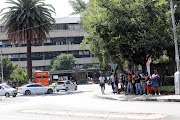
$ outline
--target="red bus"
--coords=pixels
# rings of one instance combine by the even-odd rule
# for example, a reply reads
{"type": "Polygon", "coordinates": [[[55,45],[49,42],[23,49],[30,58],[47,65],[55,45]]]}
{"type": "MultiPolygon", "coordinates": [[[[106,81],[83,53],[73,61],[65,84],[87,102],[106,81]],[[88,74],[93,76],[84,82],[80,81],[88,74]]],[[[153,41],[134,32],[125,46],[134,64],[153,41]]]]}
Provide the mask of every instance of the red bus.
{"type": "Polygon", "coordinates": [[[49,86],[49,72],[47,71],[43,71],[39,72],[35,72],[35,81],[33,82],[37,83],[40,83],[45,86],[49,86]]]}

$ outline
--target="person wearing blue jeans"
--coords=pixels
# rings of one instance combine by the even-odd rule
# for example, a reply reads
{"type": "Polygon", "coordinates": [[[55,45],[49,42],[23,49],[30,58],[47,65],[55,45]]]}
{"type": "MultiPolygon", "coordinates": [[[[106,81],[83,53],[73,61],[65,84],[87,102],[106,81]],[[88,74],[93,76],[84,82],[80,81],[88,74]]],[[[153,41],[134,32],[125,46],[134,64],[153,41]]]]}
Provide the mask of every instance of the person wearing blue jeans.
{"type": "Polygon", "coordinates": [[[130,72],[128,72],[127,78],[128,82],[127,89],[127,94],[129,94],[129,90],[130,90],[130,94],[132,94],[132,77],[130,72]]]}
{"type": "Polygon", "coordinates": [[[140,83],[141,77],[139,73],[139,71],[136,75],[135,81],[136,83],[136,95],[138,95],[138,92],[140,88],[140,94],[142,94],[141,84],[140,83]]]}

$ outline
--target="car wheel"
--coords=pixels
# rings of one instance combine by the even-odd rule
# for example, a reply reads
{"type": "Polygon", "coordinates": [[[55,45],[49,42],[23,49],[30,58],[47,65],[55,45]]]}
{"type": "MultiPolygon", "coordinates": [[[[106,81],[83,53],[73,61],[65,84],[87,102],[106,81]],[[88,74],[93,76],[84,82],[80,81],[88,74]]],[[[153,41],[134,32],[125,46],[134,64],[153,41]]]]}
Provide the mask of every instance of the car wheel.
{"type": "Polygon", "coordinates": [[[66,87],[65,91],[68,91],[69,89],[70,88],[66,87]]]}
{"type": "Polygon", "coordinates": [[[77,90],[77,86],[76,86],[74,90],[77,90]]]}
{"type": "Polygon", "coordinates": [[[50,94],[54,93],[53,92],[53,90],[52,89],[48,89],[47,93],[50,94]]]}
{"type": "Polygon", "coordinates": [[[58,92],[59,92],[59,90],[55,90],[58,92]]]}
{"type": "Polygon", "coordinates": [[[16,97],[17,94],[14,94],[13,97],[16,97]]]}
{"type": "Polygon", "coordinates": [[[10,94],[9,93],[5,93],[6,98],[7,97],[10,97],[10,94]]]}
{"type": "Polygon", "coordinates": [[[30,95],[31,94],[30,90],[26,90],[25,93],[25,95],[30,95]]]}

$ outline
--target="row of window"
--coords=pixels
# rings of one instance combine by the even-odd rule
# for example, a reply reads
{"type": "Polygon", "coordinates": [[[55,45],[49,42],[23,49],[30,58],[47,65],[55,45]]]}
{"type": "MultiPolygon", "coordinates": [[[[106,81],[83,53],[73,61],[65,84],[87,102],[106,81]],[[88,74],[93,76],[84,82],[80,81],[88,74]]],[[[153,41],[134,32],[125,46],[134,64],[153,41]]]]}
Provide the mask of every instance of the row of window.
{"type": "Polygon", "coordinates": [[[60,25],[55,25],[53,26],[53,30],[78,30],[83,29],[83,26],[79,24],[58,24],[60,25]]]}
{"type": "MultiPolygon", "coordinates": [[[[40,66],[38,67],[34,67],[32,68],[36,70],[40,70],[44,71],[48,70],[48,67],[44,66],[40,66]]],[[[85,64],[77,64],[73,67],[76,69],[80,69],[83,68],[85,64]]],[[[99,65],[100,64],[96,63],[92,65],[98,67],[99,65]]]]}
{"type": "MultiPolygon", "coordinates": [[[[64,53],[68,53],[74,55],[74,57],[78,58],[89,57],[90,57],[90,52],[88,51],[56,51],[52,52],[48,52],[40,53],[42,52],[32,53],[32,60],[41,60],[45,59],[46,60],[53,59],[53,58],[58,56],[59,55],[63,54],[64,53]],[[43,57],[44,55],[44,59],[43,57]]],[[[12,60],[10,61],[20,61],[18,60],[22,61],[26,61],[27,59],[27,54],[11,54],[7,55],[2,55],[8,57],[10,59],[12,60]]]]}
{"type": "MultiPolygon", "coordinates": [[[[31,46],[40,46],[45,45],[43,46],[58,45],[67,45],[80,44],[84,38],[85,37],[65,37],[61,38],[51,38],[47,40],[42,44],[34,44],[31,46]]],[[[23,42],[21,45],[15,44],[11,44],[10,41],[6,40],[2,40],[4,41],[0,41],[0,47],[6,48],[6,47],[10,48],[12,47],[16,47],[20,46],[18,47],[23,47],[27,46],[27,44],[23,42]]]]}
{"type": "MultiPolygon", "coordinates": [[[[83,29],[83,25],[77,24],[55,24],[57,25],[53,25],[53,30],[78,30],[83,29]]],[[[3,29],[3,27],[0,27],[0,32],[4,32],[3,29]]]]}

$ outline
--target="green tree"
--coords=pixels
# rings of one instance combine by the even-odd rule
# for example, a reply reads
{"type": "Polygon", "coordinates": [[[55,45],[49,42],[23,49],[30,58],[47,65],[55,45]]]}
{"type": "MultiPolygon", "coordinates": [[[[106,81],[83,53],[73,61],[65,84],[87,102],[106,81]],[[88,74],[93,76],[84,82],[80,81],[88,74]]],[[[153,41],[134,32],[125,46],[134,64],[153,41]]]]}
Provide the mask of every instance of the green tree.
{"type": "Polygon", "coordinates": [[[7,10],[7,12],[2,13],[2,17],[3,16],[1,20],[2,22],[1,26],[4,26],[4,30],[7,31],[7,36],[11,43],[19,43],[26,42],[27,44],[27,65],[28,79],[32,80],[32,64],[31,49],[31,45],[34,43],[41,43],[46,39],[46,35],[48,35],[50,30],[52,29],[52,25],[55,21],[53,17],[52,18],[52,13],[55,13],[52,5],[46,4],[43,1],[45,0],[16,0],[18,1],[12,0],[7,0],[6,4],[7,3],[13,5],[10,7],[5,8],[1,11],[7,10]]]}
{"type": "Polygon", "coordinates": [[[84,28],[90,35],[82,42],[89,43],[91,50],[106,51],[111,57],[114,62],[119,64],[120,68],[123,69],[122,65],[125,60],[138,65],[138,64],[142,65],[144,72],[146,67],[146,62],[149,57],[156,58],[160,57],[167,48],[172,45],[173,41],[172,41],[170,17],[169,10],[169,6],[168,2],[164,0],[160,0],[152,3],[152,0],[140,1],[142,0],[133,1],[135,0],[120,0],[122,1],[116,0],[90,0],[86,8],[81,17],[81,21],[84,26],[84,28]]]}
{"type": "Polygon", "coordinates": [[[22,84],[26,84],[27,82],[27,69],[25,68],[17,67],[13,72],[11,75],[12,81],[16,83],[16,85],[21,86],[22,84]]]}
{"type": "Polygon", "coordinates": [[[50,60],[50,65],[47,66],[47,70],[50,71],[51,71],[54,61],[58,58],[56,57],[54,57],[54,58],[50,60]]]}
{"type": "Polygon", "coordinates": [[[86,8],[86,3],[82,0],[69,0],[69,2],[72,7],[74,11],[72,14],[72,15],[77,14],[81,14],[86,8]]]}
{"type": "MultiPolygon", "coordinates": [[[[11,60],[10,62],[10,59],[6,57],[2,57],[3,67],[3,73],[4,81],[9,80],[7,79],[11,79],[10,75],[11,75],[13,71],[17,66],[15,64],[14,66],[11,60]]],[[[1,66],[1,62],[0,60],[0,64],[1,66]]],[[[0,70],[1,72],[1,68],[0,66],[0,70]]]]}
{"type": "Polygon", "coordinates": [[[69,70],[73,69],[73,68],[75,64],[76,59],[75,58],[72,54],[64,54],[57,56],[57,57],[53,63],[51,71],[52,69],[52,71],[61,70],[69,70]]]}

